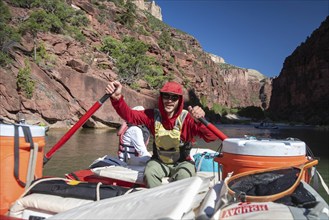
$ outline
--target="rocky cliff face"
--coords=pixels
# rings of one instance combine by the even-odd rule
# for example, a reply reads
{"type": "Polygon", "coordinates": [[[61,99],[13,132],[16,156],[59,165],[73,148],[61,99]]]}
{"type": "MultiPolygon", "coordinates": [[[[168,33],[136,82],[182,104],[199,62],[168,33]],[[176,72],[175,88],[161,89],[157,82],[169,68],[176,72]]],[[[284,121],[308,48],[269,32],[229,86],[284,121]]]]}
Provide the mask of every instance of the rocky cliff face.
{"type": "Polygon", "coordinates": [[[283,67],[279,76],[273,80],[273,87],[269,110],[279,119],[283,119],[291,121],[307,122],[313,124],[329,124],[329,86],[329,46],[328,42],[329,36],[329,17],[324,21],[319,28],[313,32],[311,36],[294,51],[285,61],[283,67]]]}
{"type": "MultiPolygon", "coordinates": [[[[231,107],[262,106],[267,108],[270,96],[269,81],[259,74],[251,70],[235,67],[229,64],[214,62],[210,55],[204,52],[198,42],[194,37],[168,26],[159,31],[155,31],[148,25],[147,17],[142,11],[138,11],[136,21],[148,34],[141,34],[115,21],[115,15],[124,13],[123,9],[108,1],[103,2],[97,7],[86,0],[71,0],[70,5],[78,10],[82,10],[86,12],[90,21],[90,25],[82,28],[82,33],[86,39],[83,43],[67,36],[49,33],[37,33],[36,43],[44,45],[47,55],[53,58],[37,64],[33,58],[33,39],[31,35],[27,34],[22,37],[22,41],[11,47],[10,53],[14,60],[12,64],[0,69],[0,117],[14,122],[18,113],[23,113],[30,124],[43,123],[53,127],[72,126],[105,92],[105,87],[109,79],[117,79],[114,62],[108,55],[96,49],[102,42],[102,37],[111,36],[117,39],[121,39],[125,36],[132,36],[150,46],[148,54],[156,59],[161,65],[165,74],[173,73],[174,79],[185,87],[185,97],[191,104],[200,103],[212,109],[219,106],[231,107]],[[24,60],[28,60],[31,65],[32,78],[35,82],[35,89],[31,98],[28,98],[17,89],[17,74],[25,65],[24,60]],[[183,49],[176,49],[172,47],[168,50],[161,49],[158,43],[163,30],[169,31],[171,39],[181,44],[183,49]],[[106,20],[99,20],[100,14],[107,14],[106,20]],[[194,96],[188,97],[189,93],[194,96]]],[[[145,80],[138,80],[139,88],[137,92],[125,85],[124,93],[125,99],[130,106],[142,105],[146,108],[151,108],[157,105],[157,91],[152,90],[145,80]]],[[[115,126],[122,122],[108,101],[93,116],[85,125],[90,127],[115,126]]],[[[20,8],[7,4],[13,17],[10,25],[16,25],[24,17],[28,17],[31,9],[20,8]]]]}
{"type": "Polygon", "coordinates": [[[157,5],[156,5],[155,1],[151,1],[149,2],[142,0],[134,0],[133,2],[135,3],[138,8],[142,10],[146,10],[148,12],[156,18],[162,21],[162,17],[161,8],[157,5]]]}

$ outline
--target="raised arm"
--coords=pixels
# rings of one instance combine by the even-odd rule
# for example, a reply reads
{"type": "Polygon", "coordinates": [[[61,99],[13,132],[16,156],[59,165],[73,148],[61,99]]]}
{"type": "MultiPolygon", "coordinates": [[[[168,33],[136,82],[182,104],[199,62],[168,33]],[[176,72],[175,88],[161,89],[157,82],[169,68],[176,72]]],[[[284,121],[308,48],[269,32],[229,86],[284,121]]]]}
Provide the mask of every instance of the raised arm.
{"type": "Polygon", "coordinates": [[[126,121],[132,124],[139,125],[143,124],[147,126],[148,127],[150,127],[150,121],[149,117],[145,114],[145,111],[132,110],[127,104],[123,98],[122,91],[123,86],[122,85],[119,81],[112,81],[114,82],[109,82],[109,84],[107,85],[105,90],[107,94],[112,94],[111,97],[111,101],[112,105],[116,111],[119,116],[126,121]]]}

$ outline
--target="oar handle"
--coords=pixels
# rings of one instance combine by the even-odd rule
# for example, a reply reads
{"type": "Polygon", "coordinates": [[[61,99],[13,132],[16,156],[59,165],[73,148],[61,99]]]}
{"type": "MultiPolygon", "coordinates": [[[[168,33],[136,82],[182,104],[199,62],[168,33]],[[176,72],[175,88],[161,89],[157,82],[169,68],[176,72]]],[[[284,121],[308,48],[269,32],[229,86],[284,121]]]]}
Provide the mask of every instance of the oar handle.
{"type": "Polygon", "coordinates": [[[47,154],[45,154],[43,161],[43,165],[45,165],[50,159],[55,152],[65,144],[70,137],[90,118],[102,105],[111,95],[112,94],[106,94],[98,100],[79,120],[60,140],[49,150],[47,154]]]}
{"type": "Polygon", "coordinates": [[[223,133],[216,127],[212,124],[213,123],[208,122],[204,117],[202,118],[197,119],[202,123],[217,136],[223,141],[224,140],[227,138],[229,138],[223,133]]]}
{"type": "Polygon", "coordinates": [[[102,95],[104,96],[99,99],[99,103],[102,104],[110,97],[111,97],[112,94],[104,94],[106,95],[102,95]]]}

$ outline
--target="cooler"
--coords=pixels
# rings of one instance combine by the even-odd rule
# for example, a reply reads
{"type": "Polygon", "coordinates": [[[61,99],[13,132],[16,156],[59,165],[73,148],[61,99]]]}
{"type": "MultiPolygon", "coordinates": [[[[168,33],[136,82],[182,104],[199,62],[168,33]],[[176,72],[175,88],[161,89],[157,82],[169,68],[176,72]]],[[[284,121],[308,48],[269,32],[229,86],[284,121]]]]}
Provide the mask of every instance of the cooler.
{"type": "MultiPolygon", "coordinates": [[[[306,145],[304,142],[297,140],[285,140],[267,139],[245,138],[228,138],[223,141],[222,156],[213,159],[222,166],[222,175],[224,179],[228,173],[233,172],[233,175],[248,171],[271,168],[295,166],[303,164],[308,161],[306,155],[306,145]]],[[[307,181],[306,177],[303,178],[307,181]]]]}
{"type": "MultiPolygon", "coordinates": [[[[14,172],[14,138],[15,134],[14,129],[14,124],[0,124],[0,194],[0,215],[4,215],[10,206],[24,191],[24,184],[22,186],[15,177],[14,172]]],[[[42,177],[42,172],[45,141],[45,128],[38,126],[31,126],[23,124],[17,124],[19,127],[18,132],[19,136],[18,155],[19,166],[17,166],[19,171],[19,180],[26,184],[28,173],[32,173],[32,177],[38,178],[42,177]],[[22,127],[29,127],[31,132],[32,139],[38,149],[38,150],[31,150],[30,143],[26,142],[22,127]],[[30,155],[35,151],[33,155],[37,155],[37,157],[30,155]],[[35,168],[36,169],[32,171],[31,166],[35,168]],[[34,166],[31,165],[31,159],[33,162],[34,166]]]]}

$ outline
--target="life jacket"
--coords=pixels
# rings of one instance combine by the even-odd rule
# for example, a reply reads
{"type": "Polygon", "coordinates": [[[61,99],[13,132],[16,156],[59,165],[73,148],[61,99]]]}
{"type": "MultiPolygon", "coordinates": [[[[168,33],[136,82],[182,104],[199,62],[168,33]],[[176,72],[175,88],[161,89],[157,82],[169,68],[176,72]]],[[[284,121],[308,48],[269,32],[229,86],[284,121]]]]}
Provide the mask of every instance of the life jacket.
{"type": "Polygon", "coordinates": [[[163,126],[161,122],[161,115],[158,109],[155,109],[154,115],[155,123],[155,136],[153,146],[153,158],[157,159],[167,164],[176,164],[177,162],[181,162],[187,160],[191,148],[191,144],[189,142],[185,143],[181,140],[181,132],[184,121],[188,113],[185,109],[176,119],[174,128],[171,130],[166,130],[163,126]]]}
{"type": "MultiPolygon", "coordinates": [[[[138,157],[139,155],[134,146],[127,145],[123,144],[123,136],[128,129],[129,127],[133,126],[132,124],[128,124],[125,122],[124,121],[117,133],[118,136],[120,136],[119,139],[118,156],[120,160],[127,162],[128,154],[138,157]]],[[[138,127],[142,130],[144,143],[145,143],[145,146],[147,146],[149,141],[150,133],[148,129],[145,125],[135,125],[138,127]]]]}

